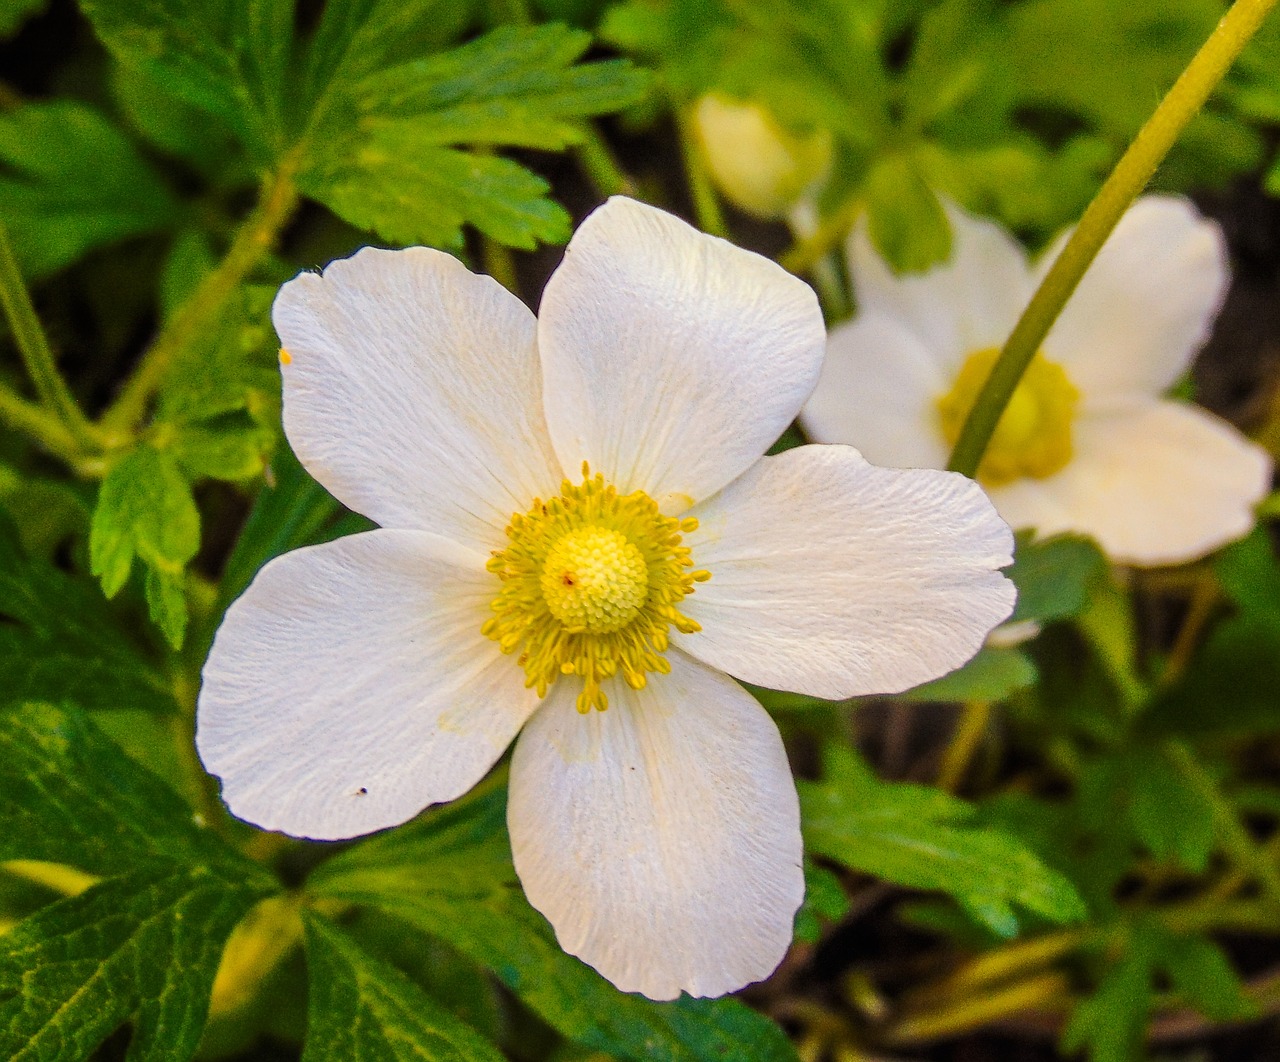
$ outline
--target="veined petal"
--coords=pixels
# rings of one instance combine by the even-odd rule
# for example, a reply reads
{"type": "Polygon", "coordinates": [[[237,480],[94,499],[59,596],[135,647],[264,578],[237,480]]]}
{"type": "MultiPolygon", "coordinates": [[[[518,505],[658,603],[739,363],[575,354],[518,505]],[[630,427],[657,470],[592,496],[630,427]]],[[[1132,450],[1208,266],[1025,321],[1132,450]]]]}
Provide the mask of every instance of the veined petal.
{"type": "Polygon", "coordinates": [[[922,274],[896,276],[872,246],[865,223],[857,227],[851,237],[849,248],[850,270],[861,313],[889,316],[914,333],[929,350],[948,360],[945,364],[958,366],[970,352],[1003,345],[1034,289],[1026,256],[1021,246],[999,225],[973,216],[951,204],[944,204],[954,234],[951,260],[922,274]]]}
{"type": "Polygon", "coordinates": [[[451,255],[425,248],[392,251],[369,248],[329,265],[322,275],[303,273],[280,290],[272,316],[283,345],[284,425],[290,441],[308,471],[345,504],[382,525],[431,531],[486,550],[501,545],[509,516],[557,489],[562,478],[545,429],[533,314],[490,277],[473,274],[451,255]]]}
{"type": "Polygon", "coordinates": [[[500,756],[538,702],[519,667],[479,633],[493,595],[493,577],[484,570],[484,558],[436,536],[414,531],[376,530],[285,554],[269,563],[227,613],[205,665],[197,712],[196,746],[207,769],[222,779],[222,796],[234,814],[264,828],[317,839],[342,839],[399,824],[432,803],[454,799],[472,787],[500,756]]]}
{"type": "Polygon", "coordinates": [[[690,511],[701,523],[689,539],[696,565],[712,573],[682,605],[683,611],[702,625],[701,633],[677,636],[675,642],[698,659],[754,684],[830,698],[901,691],[953,670],[977,652],[988,632],[1011,613],[1016,591],[997,569],[1011,563],[1012,535],[980,488],[964,476],[935,470],[892,470],[869,465],[853,448],[809,445],[766,458],[719,495],[690,511]]]}
{"type": "Polygon", "coordinates": [[[616,196],[590,215],[578,229],[545,289],[539,316],[538,343],[543,361],[547,417],[552,439],[566,471],[575,474],[585,459],[624,492],[642,488],[672,512],[714,492],[747,468],[782,433],[812,389],[821,364],[825,333],[821,312],[810,288],[769,260],[711,236],[658,209],[616,196]]]}
{"type": "Polygon", "coordinates": [[[835,327],[828,337],[827,352],[819,382],[799,418],[810,440],[823,443],[843,443],[855,446],[872,462],[889,467],[940,468],[946,465],[948,455],[935,407],[937,398],[947,391],[958,368],[950,350],[940,356],[898,321],[876,310],[860,314],[853,322],[835,327]]]}
{"type": "Polygon", "coordinates": [[[558,683],[519,738],[511,765],[508,821],[515,865],[530,902],[550,920],[562,948],[587,962],[621,989],[670,1000],[684,991],[695,996],[718,996],[770,975],[785,954],[804,889],[798,801],[777,727],[754,699],[729,679],[672,649],[670,675],[658,675],[640,692],[615,682],[607,712],[577,713],[571,683],[558,683]]]}
{"type": "MultiPolygon", "coordinates": [[[[1189,201],[1178,197],[1148,196],[1138,199],[1119,222],[1053,326],[1043,345],[1046,355],[1064,366],[1075,385],[1095,400],[1110,396],[1153,396],[1162,393],[1186,371],[1194,355],[1206,340],[1229,283],[1226,245],[1219,225],[1203,218],[1189,201]]],[[[1038,264],[1037,281],[1048,270],[1070,233],[1063,236],[1038,264]]]]}
{"type": "Polygon", "coordinates": [[[1156,399],[1138,399],[1081,416],[1075,427],[1075,457],[1058,475],[1042,480],[1023,479],[991,493],[1002,515],[1015,528],[1032,528],[1046,536],[1069,530],[1092,535],[1114,560],[1137,565],[1175,564],[1190,561],[1246,534],[1254,524],[1254,507],[1270,489],[1273,465],[1268,455],[1225,422],[1198,408],[1156,399]]]}

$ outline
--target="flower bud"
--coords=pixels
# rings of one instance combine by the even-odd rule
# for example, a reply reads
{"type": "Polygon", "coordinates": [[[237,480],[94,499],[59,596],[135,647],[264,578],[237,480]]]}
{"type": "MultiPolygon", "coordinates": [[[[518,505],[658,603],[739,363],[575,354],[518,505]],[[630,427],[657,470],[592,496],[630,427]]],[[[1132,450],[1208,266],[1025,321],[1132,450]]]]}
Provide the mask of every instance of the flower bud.
{"type": "Polygon", "coordinates": [[[832,151],[830,132],[818,129],[807,135],[798,135],[782,127],[768,110],[755,103],[735,101],[716,92],[704,95],[693,108],[694,127],[715,185],[732,203],[749,214],[766,219],[782,216],[810,186],[822,178],[830,166],[832,151]]]}

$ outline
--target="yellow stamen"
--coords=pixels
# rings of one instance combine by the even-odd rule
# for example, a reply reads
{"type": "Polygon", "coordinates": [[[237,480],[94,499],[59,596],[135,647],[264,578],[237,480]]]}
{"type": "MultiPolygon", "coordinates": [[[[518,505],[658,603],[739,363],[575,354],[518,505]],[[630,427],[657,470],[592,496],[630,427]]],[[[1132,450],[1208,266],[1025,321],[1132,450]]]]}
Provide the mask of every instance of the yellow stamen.
{"type": "MultiPolygon", "coordinates": [[[[1037,353],[1028,367],[998,423],[978,471],[977,479],[987,487],[1001,486],[1022,477],[1045,478],[1059,472],[1072,458],[1072,424],[1080,394],[1061,366],[1037,353]]],[[[953,446],[970,411],[1000,352],[994,347],[972,353],[962,367],[950,391],[935,401],[944,438],[953,446]]]]}
{"type": "Polygon", "coordinates": [[[288,365],[292,363],[292,355],[286,350],[288,349],[281,348],[279,352],[279,360],[282,365],[288,365]]]}
{"type": "Polygon", "coordinates": [[[560,495],[546,502],[536,499],[526,514],[514,514],[507,529],[508,547],[495,553],[487,566],[503,583],[492,605],[495,615],[482,626],[482,634],[497,641],[503,653],[515,654],[526,673],[526,684],[543,697],[559,676],[578,675],[584,686],[576,701],[580,713],[609,707],[601,682],[618,675],[634,690],[645,687],[648,672],[669,673],[670,666],[662,655],[669,646],[669,627],[686,634],[698,631],[699,625],[676,609],[680,601],[711,573],[696,569],[681,536],[696,529],[696,519],[664,517],[651,497],[640,490],[623,496],[600,475],[592,476],[584,462],[582,484],[563,481],[560,495]]]}

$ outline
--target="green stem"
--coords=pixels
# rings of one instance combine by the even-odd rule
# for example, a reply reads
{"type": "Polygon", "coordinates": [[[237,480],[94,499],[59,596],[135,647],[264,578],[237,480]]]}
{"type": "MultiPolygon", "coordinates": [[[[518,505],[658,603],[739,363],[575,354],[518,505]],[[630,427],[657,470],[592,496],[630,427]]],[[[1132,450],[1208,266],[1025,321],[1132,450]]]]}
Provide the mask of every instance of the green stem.
{"type": "Polygon", "coordinates": [[[30,378],[42,403],[53,412],[77,447],[92,452],[102,450],[97,431],[84,415],[56,367],[52,352],[21,275],[7,227],[0,222],[0,301],[30,378]]]}
{"type": "Polygon", "coordinates": [[[114,404],[102,418],[102,425],[110,429],[131,429],[142,419],[151,396],[161,385],[175,358],[213,325],[238,287],[273,246],[280,231],[287,222],[297,202],[297,192],[293,181],[299,160],[291,156],[265,181],[258,206],[239,230],[225,257],[216,269],[205,278],[190,297],[172,317],[141,361],[114,404]]]}
{"type": "Polygon", "coordinates": [[[51,453],[73,464],[80,456],[80,448],[61,421],[44,408],[24,399],[0,383],[0,420],[13,429],[29,436],[51,453]]]}
{"type": "Polygon", "coordinates": [[[994,430],[1021,377],[1084,274],[1118,222],[1145,185],[1190,120],[1196,114],[1278,0],[1237,0],[1158,106],[1097,194],[1016,324],[965,423],[947,466],[952,470],[974,477],[994,430]]]}
{"type": "Polygon", "coordinates": [[[938,787],[949,792],[957,791],[964,778],[974,754],[977,750],[989,726],[991,715],[991,703],[983,701],[965,702],[955,730],[944,752],[937,780],[938,787]]]}
{"type": "Polygon", "coordinates": [[[635,184],[621,168],[614,156],[607,142],[594,123],[588,122],[583,125],[584,139],[575,152],[580,164],[597,191],[603,196],[622,195],[636,196],[635,184]]]}
{"type": "Polygon", "coordinates": [[[687,177],[699,227],[705,232],[717,236],[728,237],[728,228],[717,195],[712,185],[705,161],[686,109],[676,105],[675,114],[681,141],[687,177]]]}
{"type": "Polygon", "coordinates": [[[1164,746],[1164,753],[1185,780],[1212,808],[1223,845],[1240,867],[1255,878],[1268,902],[1275,911],[1280,912],[1280,870],[1267,850],[1257,845],[1240,820],[1237,810],[1223,793],[1215,780],[1197,761],[1187,746],[1182,741],[1167,741],[1164,746]]]}

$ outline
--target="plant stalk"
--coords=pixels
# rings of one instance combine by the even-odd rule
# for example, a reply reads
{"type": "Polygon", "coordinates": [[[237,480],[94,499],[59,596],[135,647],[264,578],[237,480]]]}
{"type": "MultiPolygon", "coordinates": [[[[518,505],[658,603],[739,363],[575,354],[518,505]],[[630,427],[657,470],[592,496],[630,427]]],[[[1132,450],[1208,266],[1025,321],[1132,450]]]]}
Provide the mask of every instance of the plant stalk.
{"type": "Polygon", "coordinates": [[[1027,367],[1088,268],[1131,203],[1137,197],[1191,119],[1197,113],[1278,0],[1237,0],[1157,107],[1096,195],[1016,324],[966,420],[949,460],[948,469],[973,477],[1002,414],[1027,367]]]}

